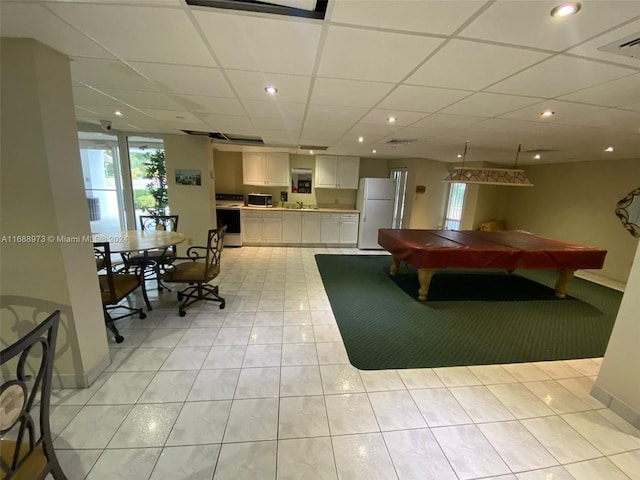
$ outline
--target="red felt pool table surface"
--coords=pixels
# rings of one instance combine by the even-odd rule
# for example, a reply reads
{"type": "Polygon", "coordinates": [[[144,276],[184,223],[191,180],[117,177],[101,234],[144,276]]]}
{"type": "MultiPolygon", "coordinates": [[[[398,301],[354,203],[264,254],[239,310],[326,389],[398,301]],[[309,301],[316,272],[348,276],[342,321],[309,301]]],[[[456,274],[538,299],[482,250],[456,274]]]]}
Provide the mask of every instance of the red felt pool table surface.
{"type": "MultiPolygon", "coordinates": [[[[418,268],[421,282],[420,300],[425,300],[431,275],[435,269],[477,268],[492,268],[512,270],[521,268],[528,269],[557,269],[565,276],[562,287],[566,290],[566,285],[576,269],[602,269],[607,250],[557,240],[522,231],[502,231],[378,229],[378,243],[393,256],[394,266],[390,274],[395,275],[398,263],[403,261],[418,268]]],[[[562,297],[564,293],[556,288],[557,294],[562,297]]]]}

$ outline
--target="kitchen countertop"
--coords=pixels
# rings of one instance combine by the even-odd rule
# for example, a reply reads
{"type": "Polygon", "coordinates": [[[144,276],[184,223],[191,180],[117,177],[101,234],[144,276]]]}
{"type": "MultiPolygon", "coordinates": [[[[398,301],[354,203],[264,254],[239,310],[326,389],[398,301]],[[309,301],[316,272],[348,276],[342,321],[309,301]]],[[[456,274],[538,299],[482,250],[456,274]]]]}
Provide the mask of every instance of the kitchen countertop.
{"type": "Polygon", "coordinates": [[[336,208],[307,208],[299,209],[301,208],[263,207],[258,207],[245,206],[241,207],[243,210],[260,211],[278,211],[301,212],[311,212],[334,213],[360,213],[359,210],[354,209],[336,208]]]}

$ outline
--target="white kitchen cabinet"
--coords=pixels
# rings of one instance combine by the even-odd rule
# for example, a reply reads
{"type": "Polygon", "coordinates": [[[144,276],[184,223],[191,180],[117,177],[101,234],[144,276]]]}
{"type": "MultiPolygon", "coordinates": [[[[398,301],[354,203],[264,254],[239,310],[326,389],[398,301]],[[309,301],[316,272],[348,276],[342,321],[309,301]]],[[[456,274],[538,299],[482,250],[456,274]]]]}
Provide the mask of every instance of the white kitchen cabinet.
{"type": "Polygon", "coordinates": [[[278,211],[279,212],[263,212],[263,226],[262,239],[263,243],[282,243],[282,237],[283,221],[282,212],[278,211]]]}
{"type": "Polygon", "coordinates": [[[247,211],[246,210],[241,212],[242,226],[241,230],[242,232],[242,237],[243,243],[261,243],[262,239],[263,223],[262,212],[247,211]]]}
{"type": "Polygon", "coordinates": [[[322,214],[318,212],[303,212],[301,218],[302,222],[301,229],[301,244],[321,244],[321,224],[322,214]]]}
{"type": "Polygon", "coordinates": [[[298,244],[301,242],[302,220],[303,212],[283,212],[283,220],[282,239],[285,244],[298,244]]]}
{"type": "Polygon", "coordinates": [[[349,245],[353,245],[357,244],[358,229],[359,223],[359,214],[355,213],[323,213],[321,224],[321,243],[326,244],[349,245]]]}
{"type": "Polygon", "coordinates": [[[321,188],[357,189],[359,180],[359,157],[327,155],[316,155],[316,164],[315,187],[321,188]]]}
{"type": "Polygon", "coordinates": [[[289,154],[284,152],[243,152],[243,184],[248,185],[273,186],[289,186],[289,154]]]}

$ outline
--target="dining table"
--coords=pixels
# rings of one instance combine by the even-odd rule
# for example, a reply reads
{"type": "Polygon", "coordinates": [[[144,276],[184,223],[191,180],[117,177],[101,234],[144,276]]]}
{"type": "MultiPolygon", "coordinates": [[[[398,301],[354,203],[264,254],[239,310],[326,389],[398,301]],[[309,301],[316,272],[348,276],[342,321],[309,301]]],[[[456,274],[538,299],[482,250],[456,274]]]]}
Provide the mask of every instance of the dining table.
{"type": "Polygon", "coordinates": [[[92,235],[93,242],[108,242],[111,253],[120,253],[147,252],[150,250],[167,248],[181,243],[185,241],[186,237],[183,233],[160,230],[131,230],[108,233],[97,233],[92,235]]]}

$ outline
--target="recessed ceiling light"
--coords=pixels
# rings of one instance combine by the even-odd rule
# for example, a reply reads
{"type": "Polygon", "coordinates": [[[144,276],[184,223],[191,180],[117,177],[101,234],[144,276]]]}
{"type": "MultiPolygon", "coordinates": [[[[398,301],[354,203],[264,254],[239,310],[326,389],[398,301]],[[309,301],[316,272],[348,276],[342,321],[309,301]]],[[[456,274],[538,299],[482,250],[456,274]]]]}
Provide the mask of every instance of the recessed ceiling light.
{"type": "Polygon", "coordinates": [[[569,16],[577,13],[581,8],[581,4],[578,2],[568,2],[559,5],[553,8],[550,13],[552,17],[556,18],[569,16]]]}
{"type": "Polygon", "coordinates": [[[534,159],[538,160],[542,157],[541,156],[540,154],[536,154],[535,156],[534,154],[534,159]]]}
{"type": "Polygon", "coordinates": [[[314,151],[313,150],[309,150],[309,154],[313,155],[314,153],[314,151]]]}
{"type": "Polygon", "coordinates": [[[604,152],[613,152],[614,150],[615,149],[611,146],[610,146],[604,150],[606,151],[604,152]]]}
{"type": "Polygon", "coordinates": [[[358,138],[358,142],[362,143],[364,140],[365,139],[361,136],[359,137],[358,138]]]}
{"type": "Polygon", "coordinates": [[[459,154],[458,153],[457,158],[462,158],[462,156],[463,155],[459,154]]]}
{"type": "Polygon", "coordinates": [[[389,123],[393,123],[397,120],[396,117],[390,116],[391,117],[387,117],[389,118],[387,119],[389,123]]]}
{"type": "Polygon", "coordinates": [[[266,88],[265,86],[265,91],[271,95],[275,95],[278,91],[274,86],[267,86],[266,88]]]}
{"type": "Polygon", "coordinates": [[[373,154],[377,153],[377,152],[374,148],[372,151],[373,154]]]}
{"type": "Polygon", "coordinates": [[[118,110],[114,112],[114,115],[119,116],[123,116],[122,112],[118,110]]]}
{"type": "Polygon", "coordinates": [[[542,112],[541,112],[540,116],[545,118],[553,116],[555,113],[554,111],[550,110],[546,110],[542,112]]]}

